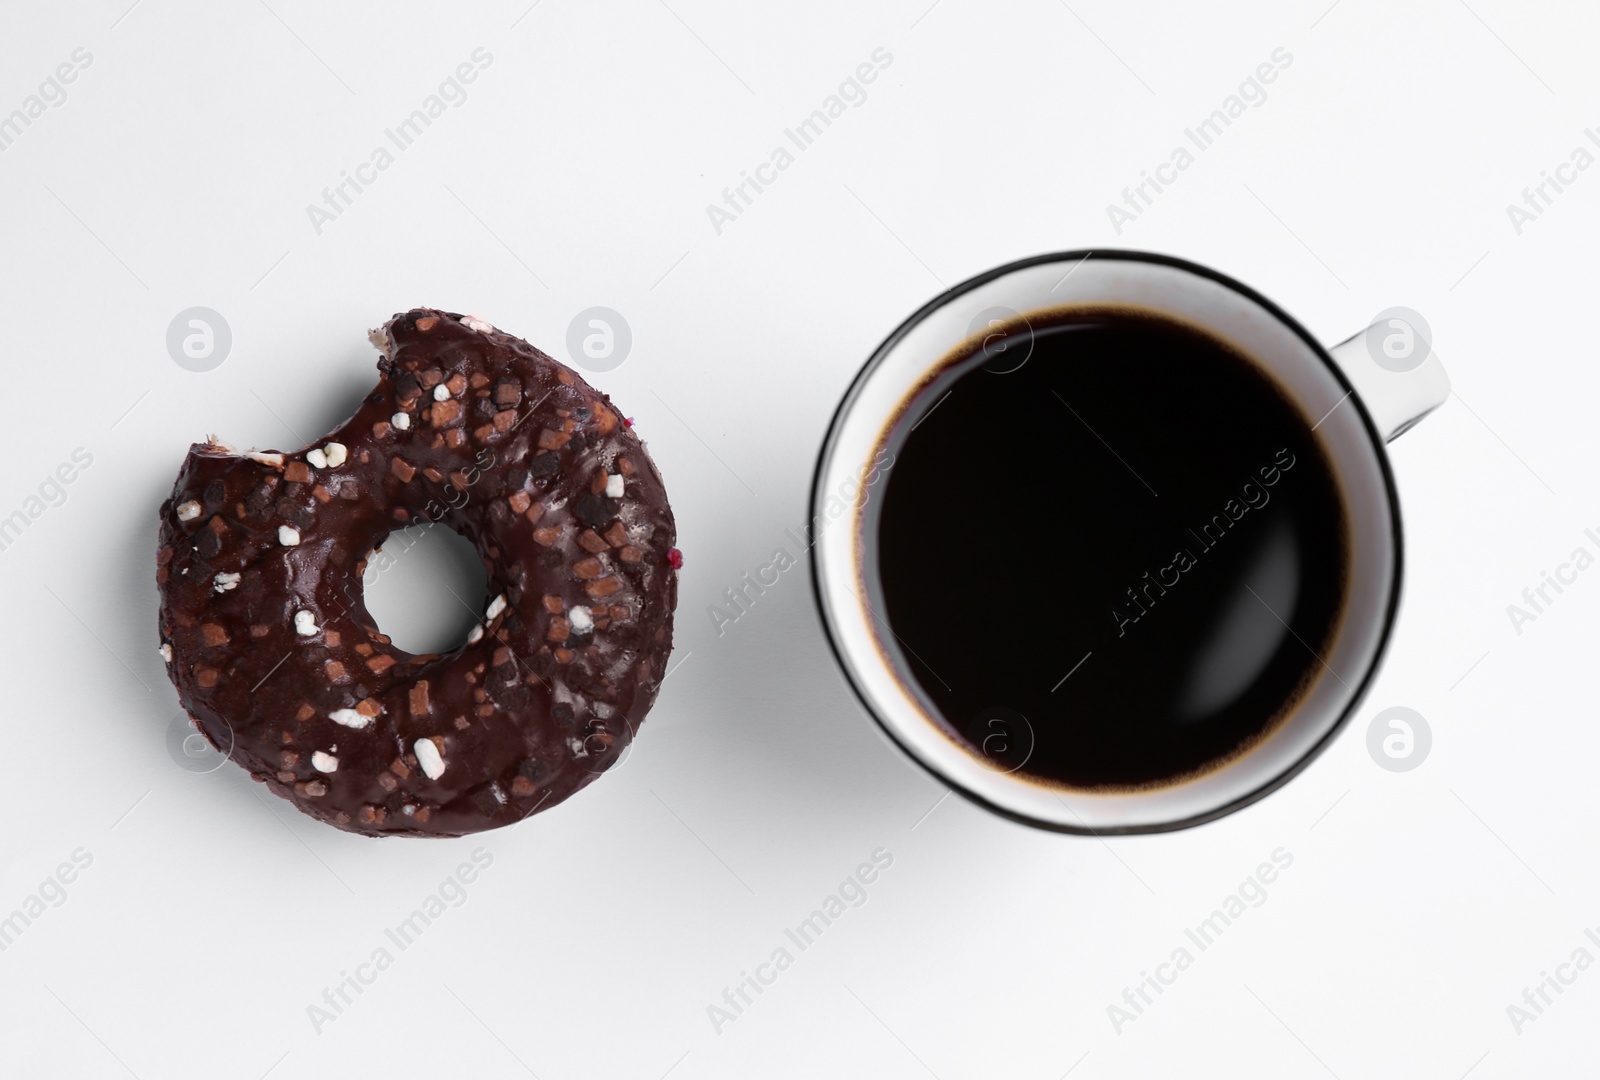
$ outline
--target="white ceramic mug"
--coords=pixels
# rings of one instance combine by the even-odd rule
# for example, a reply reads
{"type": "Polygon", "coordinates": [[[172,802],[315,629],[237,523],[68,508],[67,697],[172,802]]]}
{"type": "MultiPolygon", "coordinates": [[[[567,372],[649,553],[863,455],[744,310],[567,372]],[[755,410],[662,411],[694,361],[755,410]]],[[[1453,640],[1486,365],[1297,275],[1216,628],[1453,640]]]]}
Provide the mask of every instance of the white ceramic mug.
{"type": "Polygon", "coordinates": [[[812,491],[814,585],[823,622],[838,661],[860,699],[892,742],[941,781],[978,804],[1018,821],[1060,831],[1102,834],[1162,831],[1192,826],[1230,813],[1275,790],[1308,764],[1350,718],[1379,666],[1397,608],[1403,568],[1399,505],[1384,445],[1445,400],[1450,386],[1419,316],[1396,308],[1342,344],[1326,349],[1284,311],[1250,288],[1207,268],[1169,257],[1123,250],[1048,254],[999,267],[950,289],[913,314],[875,351],[850,386],[834,417],[820,455],[812,491]],[[1206,330],[1257,362],[1311,420],[1344,498],[1350,534],[1350,573],[1342,621],[1321,658],[1323,671],[1292,713],[1251,750],[1196,778],[1153,789],[1105,794],[1053,785],[999,765],[948,732],[897,651],[874,579],[878,484],[893,462],[879,457],[888,425],[904,434],[967,368],[945,362],[985,333],[996,311],[1028,316],[1077,306],[1145,308],[1206,330]]]}

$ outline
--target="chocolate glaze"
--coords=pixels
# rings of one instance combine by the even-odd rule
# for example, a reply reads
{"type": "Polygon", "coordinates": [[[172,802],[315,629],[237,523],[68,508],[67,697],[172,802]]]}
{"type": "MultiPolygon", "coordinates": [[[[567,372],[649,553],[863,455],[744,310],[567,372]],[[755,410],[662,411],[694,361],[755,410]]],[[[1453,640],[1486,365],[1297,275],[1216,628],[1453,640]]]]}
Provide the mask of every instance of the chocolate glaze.
{"type": "Polygon", "coordinates": [[[161,594],[160,633],[180,700],[202,733],[269,788],[317,819],[357,833],[454,836],[510,824],[561,802],[615,764],[656,698],[671,646],[676,587],[675,526],[660,475],[640,442],[603,394],[543,352],[478,320],[430,308],[399,314],[372,337],[383,351],[380,382],[352,419],[315,445],[294,453],[242,455],[214,441],[192,446],[170,498],[161,505],[157,579],[161,594]],[[414,655],[394,647],[363,606],[361,581],[370,553],[393,531],[433,521],[455,530],[476,544],[490,577],[488,612],[465,645],[448,653],[414,655]],[[422,739],[432,741],[444,768],[415,752],[422,739]]]}

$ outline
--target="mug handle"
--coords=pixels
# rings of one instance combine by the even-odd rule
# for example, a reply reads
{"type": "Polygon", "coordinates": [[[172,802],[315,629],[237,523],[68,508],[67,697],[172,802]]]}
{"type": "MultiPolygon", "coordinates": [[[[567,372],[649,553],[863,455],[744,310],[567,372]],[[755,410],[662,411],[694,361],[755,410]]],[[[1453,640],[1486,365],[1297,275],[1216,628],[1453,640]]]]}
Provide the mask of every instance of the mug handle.
{"type": "Polygon", "coordinates": [[[1368,328],[1327,350],[1351,382],[1385,442],[1392,441],[1448,399],[1451,384],[1432,345],[1430,332],[1420,316],[1402,311],[1381,314],[1368,328]],[[1416,356],[1420,351],[1424,358],[1418,363],[1416,356]]]}

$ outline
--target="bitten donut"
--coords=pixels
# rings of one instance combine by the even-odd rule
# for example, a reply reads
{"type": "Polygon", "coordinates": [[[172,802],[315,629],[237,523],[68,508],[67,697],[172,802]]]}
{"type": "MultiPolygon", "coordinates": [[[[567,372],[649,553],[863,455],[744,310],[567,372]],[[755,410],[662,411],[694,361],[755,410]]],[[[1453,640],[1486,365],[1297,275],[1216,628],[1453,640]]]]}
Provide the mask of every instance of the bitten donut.
{"type": "Polygon", "coordinates": [[[312,447],[293,453],[236,451],[213,440],[192,446],[170,498],[161,505],[157,570],[161,650],[184,708],[210,742],[303,812],[345,830],[371,835],[460,835],[513,823],[561,802],[615,764],[657,697],[670,649],[680,556],[663,481],[641,442],[605,396],[552,357],[474,317],[419,308],[395,317],[370,337],[382,352],[379,383],[351,420],[312,447]],[[362,600],[361,575],[388,534],[432,522],[451,528],[475,543],[491,579],[482,617],[460,649],[413,656],[378,631],[362,600]]]}

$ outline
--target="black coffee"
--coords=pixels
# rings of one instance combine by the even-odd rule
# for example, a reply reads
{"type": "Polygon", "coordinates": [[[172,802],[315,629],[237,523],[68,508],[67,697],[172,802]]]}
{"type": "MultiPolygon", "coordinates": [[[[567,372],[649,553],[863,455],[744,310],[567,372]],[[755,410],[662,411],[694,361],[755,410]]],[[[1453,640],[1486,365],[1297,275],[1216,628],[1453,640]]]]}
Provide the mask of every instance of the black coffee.
{"type": "Polygon", "coordinates": [[[1341,616],[1346,576],[1346,513],[1328,461],[1306,418],[1262,368],[1204,332],[1152,315],[1110,311],[1072,315],[993,338],[981,365],[958,377],[943,401],[909,418],[883,493],[877,554],[884,616],[908,670],[958,740],[998,768],[1077,788],[1121,789],[1163,784],[1198,775],[1246,751],[1285,718],[1315,679],[1330,676],[1321,661],[1341,616]]]}

